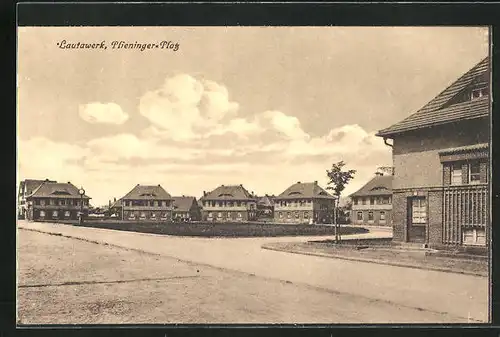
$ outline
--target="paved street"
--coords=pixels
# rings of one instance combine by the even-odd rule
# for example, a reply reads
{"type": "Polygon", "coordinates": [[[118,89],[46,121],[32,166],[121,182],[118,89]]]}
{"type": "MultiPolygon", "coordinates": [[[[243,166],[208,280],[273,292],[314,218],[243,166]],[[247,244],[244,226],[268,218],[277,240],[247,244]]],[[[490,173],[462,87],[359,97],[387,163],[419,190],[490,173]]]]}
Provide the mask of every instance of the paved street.
{"type": "MultiPolygon", "coordinates": [[[[179,282],[186,288],[191,281],[194,288],[210,289],[217,297],[234,296],[233,289],[238,289],[234,302],[221,301],[213,302],[208,298],[201,304],[213,308],[211,316],[200,316],[200,322],[329,322],[333,323],[354,322],[360,323],[405,322],[466,322],[470,320],[486,321],[488,304],[488,278],[334,259],[285,253],[261,249],[262,243],[311,239],[302,237],[269,238],[221,239],[174,237],[59,225],[19,222],[19,226],[107,244],[103,246],[61,237],[28,232],[32,235],[49,237],[53,240],[71,240],[73,247],[80,245],[93,245],[105,250],[116,250],[113,245],[138,251],[125,251],[128,255],[139,251],[156,254],[162,267],[154,267],[144,260],[137,272],[142,275],[154,268],[155,272],[169,270],[173,275],[182,274],[177,268],[191,266],[204,275],[208,273],[210,281],[203,279],[179,282]],[[247,315],[230,306],[253,307],[252,315],[247,315]],[[216,282],[210,286],[214,279],[231,280],[224,283],[216,282]],[[226,314],[219,312],[226,305],[226,314]],[[272,305],[266,301],[274,301],[272,305]],[[235,313],[229,314],[232,309],[235,313]]],[[[110,278],[96,263],[90,262],[87,266],[103,279],[110,278]]],[[[387,231],[375,229],[369,233],[356,235],[356,237],[387,236],[387,231]]],[[[23,253],[23,235],[19,234],[20,261],[28,259],[28,253],[23,253]]],[[[175,315],[180,321],[193,322],[188,316],[175,315]]],[[[74,265],[84,262],[75,255],[72,259],[74,265]]],[[[178,299],[177,306],[194,305],[191,300],[186,304],[178,299]]],[[[37,240],[42,247],[50,239],[37,240]]],[[[104,250],[97,260],[106,259],[104,250]]],[[[157,319],[165,321],[167,316],[158,315],[157,319]]],[[[71,254],[66,256],[59,254],[57,258],[71,258],[71,254]]],[[[184,297],[192,299],[189,291],[184,297]]],[[[18,233],[27,233],[22,229],[18,233]]]]}

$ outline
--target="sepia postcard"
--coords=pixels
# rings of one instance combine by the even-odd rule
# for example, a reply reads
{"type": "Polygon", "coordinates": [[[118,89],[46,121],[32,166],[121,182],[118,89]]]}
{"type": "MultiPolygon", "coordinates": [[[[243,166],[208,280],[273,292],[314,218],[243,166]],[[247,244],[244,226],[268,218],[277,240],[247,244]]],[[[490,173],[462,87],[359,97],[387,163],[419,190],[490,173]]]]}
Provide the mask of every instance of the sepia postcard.
{"type": "Polygon", "coordinates": [[[17,28],[17,324],[278,324],[490,323],[490,259],[491,237],[490,202],[491,59],[489,27],[267,27],[263,26],[39,27],[22,26],[17,28]]]}

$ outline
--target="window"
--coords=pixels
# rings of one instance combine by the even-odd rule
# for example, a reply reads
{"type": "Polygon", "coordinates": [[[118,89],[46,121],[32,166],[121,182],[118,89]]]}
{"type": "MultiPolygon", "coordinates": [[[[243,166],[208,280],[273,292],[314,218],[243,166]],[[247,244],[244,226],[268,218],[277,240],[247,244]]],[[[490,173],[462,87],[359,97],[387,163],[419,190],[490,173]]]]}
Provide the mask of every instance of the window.
{"type": "Polygon", "coordinates": [[[228,202],[228,207],[233,207],[233,202],[231,201],[228,202]]]}
{"type": "Polygon", "coordinates": [[[140,218],[144,218],[142,219],[146,218],[146,214],[143,212],[140,213],[140,218]]]}
{"type": "Polygon", "coordinates": [[[67,218],[71,217],[70,216],[70,211],[65,211],[64,216],[67,218]]]}
{"type": "Polygon", "coordinates": [[[473,162],[475,163],[471,163],[468,165],[469,177],[469,183],[472,184],[476,184],[480,183],[480,163],[478,162],[473,162]]]}
{"type": "Polygon", "coordinates": [[[162,201],[162,206],[165,207],[167,206],[167,202],[166,201],[162,201]]]}
{"type": "Polygon", "coordinates": [[[168,213],[162,213],[161,219],[162,218],[163,219],[167,219],[168,217],[168,213]]]}
{"type": "Polygon", "coordinates": [[[57,217],[58,217],[58,211],[54,211],[53,210],[52,215],[54,218],[57,217]]]}
{"type": "Polygon", "coordinates": [[[308,219],[309,217],[309,212],[304,212],[304,219],[308,219]]]}
{"type": "Polygon", "coordinates": [[[217,217],[220,218],[222,217],[222,213],[220,212],[218,212],[217,217]]]}
{"type": "Polygon", "coordinates": [[[208,214],[208,218],[212,218],[213,216],[212,212],[209,212],[208,214]]]}
{"type": "Polygon", "coordinates": [[[214,201],[212,201],[212,207],[215,207],[216,206],[216,202],[214,201]]]}
{"type": "Polygon", "coordinates": [[[35,199],[34,202],[35,205],[40,205],[40,199],[35,199]]]}
{"type": "Polygon", "coordinates": [[[425,224],[426,222],[426,202],[425,198],[415,198],[411,200],[412,204],[412,223],[415,224],[425,224]]]}
{"type": "Polygon", "coordinates": [[[40,211],[39,216],[42,218],[46,217],[45,216],[45,211],[41,210],[43,211],[40,211]]]}
{"type": "Polygon", "coordinates": [[[353,198],[353,201],[354,205],[358,205],[358,198],[353,198]]]}
{"type": "Polygon", "coordinates": [[[43,199],[40,200],[40,205],[43,206],[47,205],[46,204],[45,200],[43,199]]]}
{"type": "Polygon", "coordinates": [[[486,241],[485,230],[483,229],[479,229],[473,228],[471,229],[463,229],[462,234],[462,238],[463,244],[468,245],[486,245],[486,241]]]}
{"type": "Polygon", "coordinates": [[[374,197],[370,197],[370,205],[373,205],[375,202],[375,198],[374,197]]]}
{"type": "Polygon", "coordinates": [[[241,219],[242,217],[242,213],[238,212],[237,215],[237,217],[241,219]]]}
{"type": "Polygon", "coordinates": [[[156,218],[156,213],[152,213],[151,216],[151,218],[154,218],[152,219],[156,218]]]}
{"type": "Polygon", "coordinates": [[[220,201],[217,203],[218,207],[222,207],[223,205],[224,204],[220,201]]]}
{"type": "Polygon", "coordinates": [[[380,221],[385,221],[386,219],[386,215],[384,211],[381,211],[380,214],[380,221]]]}
{"type": "Polygon", "coordinates": [[[154,201],[154,206],[157,207],[158,207],[158,201],[156,201],[158,200],[154,201]]]}
{"type": "Polygon", "coordinates": [[[299,212],[295,212],[295,218],[298,219],[299,219],[299,212]]]}
{"type": "Polygon", "coordinates": [[[287,212],[287,218],[291,218],[291,213],[289,212],[287,212]]]}
{"type": "Polygon", "coordinates": [[[488,89],[486,88],[478,88],[471,91],[471,100],[475,99],[488,95],[488,89]]]}
{"type": "Polygon", "coordinates": [[[371,211],[369,212],[368,213],[368,221],[373,221],[374,219],[374,215],[372,211],[371,211]]]}
{"type": "Polygon", "coordinates": [[[236,204],[237,207],[240,207],[241,206],[241,202],[239,201],[237,201],[236,204]]]}
{"type": "Polygon", "coordinates": [[[363,219],[363,213],[361,212],[357,212],[357,219],[358,221],[362,221],[363,219]]]}
{"type": "Polygon", "coordinates": [[[451,166],[451,185],[461,185],[462,183],[462,167],[461,163],[453,163],[451,166]]]}
{"type": "Polygon", "coordinates": [[[279,218],[283,218],[283,212],[279,212],[279,218]]]}
{"type": "Polygon", "coordinates": [[[246,206],[246,202],[244,200],[242,203],[242,206],[246,206]]]}
{"type": "Polygon", "coordinates": [[[362,198],[362,205],[366,205],[366,199],[364,198],[362,198]]]}
{"type": "Polygon", "coordinates": [[[228,212],[227,215],[228,218],[231,218],[231,212],[228,212]]]}
{"type": "Polygon", "coordinates": [[[63,199],[59,201],[59,205],[65,205],[66,204],[66,200],[63,199]]]}

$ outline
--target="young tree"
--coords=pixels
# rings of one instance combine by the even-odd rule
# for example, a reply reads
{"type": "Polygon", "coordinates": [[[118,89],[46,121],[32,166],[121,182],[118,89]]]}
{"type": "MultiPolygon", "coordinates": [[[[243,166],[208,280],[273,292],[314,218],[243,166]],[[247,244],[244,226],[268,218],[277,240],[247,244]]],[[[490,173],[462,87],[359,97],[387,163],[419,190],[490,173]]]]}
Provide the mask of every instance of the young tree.
{"type": "Polygon", "coordinates": [[[340,162],[332,164],[332,168],[326,171],[329,179],[327,190],[332,190],[335,197],[336,197],[336,201],[334,205],[334,212],[333,216],[335,229],[335,239],[338,244],[340,238],[337,221],[337,209],[341,194],[350,180],[355,176],[356,170],[343,170],[346,165],[342,160],[340,162]]]}

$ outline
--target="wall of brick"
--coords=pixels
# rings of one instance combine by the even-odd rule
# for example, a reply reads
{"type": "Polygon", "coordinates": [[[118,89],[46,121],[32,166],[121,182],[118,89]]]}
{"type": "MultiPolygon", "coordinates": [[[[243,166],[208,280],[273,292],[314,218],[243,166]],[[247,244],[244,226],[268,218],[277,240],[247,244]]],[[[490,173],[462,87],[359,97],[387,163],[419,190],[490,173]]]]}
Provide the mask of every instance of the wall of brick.
{"type": "Polygon", "coordinates": [[[392,210],[393,232],[393,240],[399,242],[406,242],[407,211],[407,195],[408,194],[394,191],[393,196],[392,210]]]}
{"type": "Polygon", "coordinates": [[[443,192],[439,191],[428,191],[428,208],[427,212],[428,218],[428,243],[431,245],[440,245],[442,242],[443,221],[442,223],[443,215],[443,192]]]}

